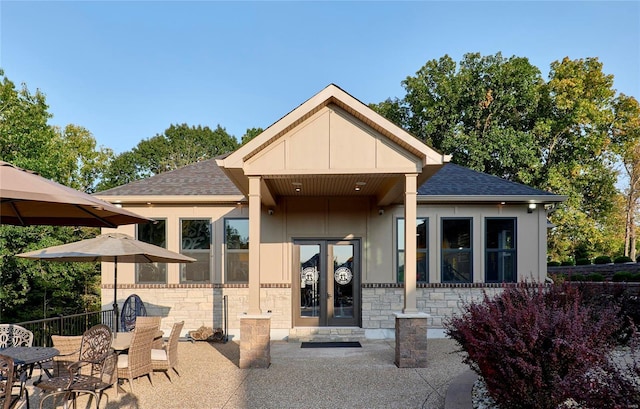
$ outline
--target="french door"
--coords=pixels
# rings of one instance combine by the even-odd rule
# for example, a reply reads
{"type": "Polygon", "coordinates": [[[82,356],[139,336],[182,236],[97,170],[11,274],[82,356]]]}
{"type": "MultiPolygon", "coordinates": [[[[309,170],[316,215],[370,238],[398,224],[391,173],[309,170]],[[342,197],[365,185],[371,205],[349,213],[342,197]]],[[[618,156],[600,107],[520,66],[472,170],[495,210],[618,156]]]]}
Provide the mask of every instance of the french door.
{"type": "Polygon", "coordinates": [[[298,270],[294,276],[293,305],[294,326],[359,326],[360,322],[360,244],[359,240],[295,240],[294,245],[294,268],[298,270]]]}

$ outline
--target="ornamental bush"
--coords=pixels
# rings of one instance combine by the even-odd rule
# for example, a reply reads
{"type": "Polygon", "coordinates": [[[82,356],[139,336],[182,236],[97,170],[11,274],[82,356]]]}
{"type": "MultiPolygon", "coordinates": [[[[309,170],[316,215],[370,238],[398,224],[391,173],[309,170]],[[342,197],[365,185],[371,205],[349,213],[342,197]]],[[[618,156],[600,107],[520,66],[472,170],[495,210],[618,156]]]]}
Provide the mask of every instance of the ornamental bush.
{"type": "Polygon", "coordinates": [[[547,266],[553,267],[554,266],[559,266],[562,264],[558,261],[549,261],[547,264],[547,266]]]}
{"type": "Polygon", "coordinates": [[[589,265],[591,264],[591,260],[587,258],[579,258],[577,259],[576,260],[576,265],[589,265]]]}
{"type": "Polygon", "coordinates": [[[626,282],[630,281],[630,280],[633,275],[631,272],[625,271],[619,271],[615,273],[614,273],[612,277],[612,281],[615,282],[626,282]]]}
{"type": "Polygon", "coordinates": [[[591,273],[586,276],[586,280],[584,281],[601,282],[605,281],[605,276],[599,273],[591,273]]]}
{"type": "Polygon", "coordinates": [[[568,259],[561,262],[562,267],[563,266],[574,266],[576,264],[574,260],[572,259],[568,259]]]}
{"type": "Polygon", "coordinates": [[[594,259],[594,264],[608,264],[612,262],[610,256],[599,256],[594,259]]]}
{"type": "Polygon", "coordinates": [[[640,288],[633,286],[627,286],[623,284],[610,282],[603,285],[595,285],[588,283],[576,283],[581,294],[583,304],[596,311],[611,306],[615,306],[618,311],[618,318],[621,325],[618,331],[613,334],[612,342],[620,344],[626,344],[635,332],[637,327],[640,327],[640,288]]]}
{"type": "Polygon", "coordinates": [[[640,401],[640,387],[612,369],[608,357],[613,345],[614,334],[621,328],[617,305],[606,305],[596,310],[582,302],[582,296],[576,284],[565,283],[561,285],[543,286],[523,285],[506,289],[500,294],[490,298],[486,293],[482,301],[464,305],[461,314],[445,320],[444,326],[447,334],[458,342],[467,355],[464,361],[483,377],[491,395],[503,408],[518,409],[553,409],[571,399],[584,407],[613,408],[630,407],[640,401]]]}
{"type": "Polygon", "coordinates": [[[630,257],[626,256],[619,256],[614,259],[614,263],[618,263],[616,264],[623,263],[631,262],[633,261],[630,257]]]}

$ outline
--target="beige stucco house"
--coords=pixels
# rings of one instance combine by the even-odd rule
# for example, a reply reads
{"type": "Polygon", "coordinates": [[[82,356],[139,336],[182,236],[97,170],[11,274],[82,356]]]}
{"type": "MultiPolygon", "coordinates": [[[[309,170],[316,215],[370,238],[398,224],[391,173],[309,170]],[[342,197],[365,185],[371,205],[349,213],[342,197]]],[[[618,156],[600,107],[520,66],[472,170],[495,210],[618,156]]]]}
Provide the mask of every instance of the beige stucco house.
{"type": "MultiPolygon", "coordinates": [[[[271,339],[344,338],[393,338],[397,314],[428,314],[428,329],[437,334],[443,319],[457,311],[461,301],[479,298],[483,291],[499,291],[504,283],[546,279],[547,211],[566,198],[447,163],[449,159],[381,116],[335,85],[329,85],[231,154],[98,193],[98,197],[159,221],[156,225],[120,226],[119,231],[198,259],[193,264],[119,265],[117,297],[121,304],[132,292],[144,299],[149,315],[164,315],[163,328],[168,331],[174,321],[185,320],[184,332],[204,326],[224,327],[223,298],[228,299],[227,334],[239,338],[242,316],[269,316],[271,339]]],[[[102,300],[107,308],[113,299],[113,265],[103,263],[102,300]]]]}

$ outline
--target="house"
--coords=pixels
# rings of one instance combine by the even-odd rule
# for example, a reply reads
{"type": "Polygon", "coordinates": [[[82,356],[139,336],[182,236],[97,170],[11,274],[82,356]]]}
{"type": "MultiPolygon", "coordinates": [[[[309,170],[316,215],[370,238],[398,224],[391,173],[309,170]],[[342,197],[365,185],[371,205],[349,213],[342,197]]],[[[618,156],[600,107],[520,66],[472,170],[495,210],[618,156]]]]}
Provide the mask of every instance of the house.
{"type": "MultiPolygon", "coordinates": [[[[547,211],[566,198],[458,166],[335,85],[327,86],[235,152],[98,193],[98,197],[159,221],[154,225],[121,226],[116,230],[198,259],[192,264],[122,265],[118,267],[118,301],[135,292],[147,303],[149,315],[164,314],[163,324],[168,330],[174,320],[185,320],[185,331],[205,326],[223,327],[223,297],[228,299],[228,333],[243,340],[241,327],[242,317],[268,316],[271,339],[354,338],[395,338],[397,314],[424,315],[430,331],[442,328],[442,320],[457,311],[461,301],[473,300],[518,281],[543,281],[546,277],[547,211]]],[[[103,262],[102,300],[106,307],[113,298],[113,266],[103,262]]]]}

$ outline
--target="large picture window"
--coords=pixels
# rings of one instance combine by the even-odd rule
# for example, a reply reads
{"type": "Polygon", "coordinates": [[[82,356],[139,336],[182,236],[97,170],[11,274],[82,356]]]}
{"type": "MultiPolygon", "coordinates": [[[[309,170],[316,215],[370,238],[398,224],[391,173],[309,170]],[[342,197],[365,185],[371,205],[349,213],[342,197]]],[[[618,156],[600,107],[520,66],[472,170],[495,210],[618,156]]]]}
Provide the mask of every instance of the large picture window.
{"type": "Polygon", "coordinates": [[[450,283],[461,282],[472,282],[473,278],[472,253],[472,219],[468,218],[449,218],[442,220],[442,282],[450,283]]]}
{"type": "MultiPolygon", "coordinates": [[[[416,224],[417,235],[416,239],[417,249],[416,256],[417,254],[416,266],[417,276],[416,278],[417,282],[429,282],[428,259],[428,218],[416,218],[416,224]]],[[[405,225],[404,218],[398,218],[397,221],[397,279],[399,283],[404,283],[405,257],[405,225]]]]}
{"type": "MultiPolygon", "coordinates": [[[[161,247],[166,249],[166,220],[156,220],[156,223],[138,224],[136,230],[137,239],[141,241],[161,247]]],[[[165,284],[167,281],[167,263],[136,263],[136,283],[144,283],[165,284]]]]}
{"type": "Polygon", "coordinates": [[[249,255],[249,219],[225,219],[225,240],[226,252],[225,256],[226,264],[225,272],[226,278],[225,282],[234,283],[248,283],[249,255]]]}
{"type": "Polygon", "coordinates": [[[199,283],[210,282],[211,272],[211,221],[208,219],[183,219],[181,222],[181,240],[180,253],[198,260],[192,263],[182,263],[180,281],[183,283],[191,283],[195,282],[199,283]]]}
{"type": "Polygon", "coordinates": [[[517,281],[516,266],[516,238],[515,234],[516,220],[512,218],[486,218],[486,238],[485,242],[486,249],[485,282],[513,282],[517,281]]]}

